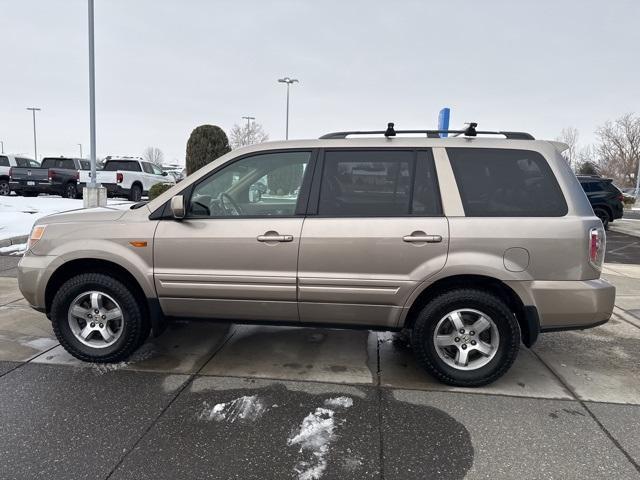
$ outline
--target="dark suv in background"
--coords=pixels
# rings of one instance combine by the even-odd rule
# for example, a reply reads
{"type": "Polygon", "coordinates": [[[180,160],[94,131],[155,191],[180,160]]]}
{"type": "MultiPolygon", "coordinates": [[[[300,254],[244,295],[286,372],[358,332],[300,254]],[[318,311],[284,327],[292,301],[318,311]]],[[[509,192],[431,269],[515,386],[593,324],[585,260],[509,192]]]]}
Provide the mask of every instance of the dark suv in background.
{"type": "Polygon", "coordinates": [[[608,223],[623,217],[623,193],[612,183],[612,179],[604,178],[599,176],[579,175],[578,178],[596,215],[602,222],[606,230],[608,227],[608,223]]]}

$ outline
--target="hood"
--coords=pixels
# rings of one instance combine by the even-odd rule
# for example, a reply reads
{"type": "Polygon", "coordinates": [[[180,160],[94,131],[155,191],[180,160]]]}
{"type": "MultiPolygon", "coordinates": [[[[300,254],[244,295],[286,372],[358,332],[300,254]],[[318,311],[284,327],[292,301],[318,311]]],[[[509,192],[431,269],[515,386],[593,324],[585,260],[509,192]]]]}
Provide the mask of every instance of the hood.
{"type": "Polygon", "coordinates": [[[109,207],[102,207],[86,209],[81,209],[58,213],[46,216],[39,219],[36,223],[40,225],[61,223],[82,222],[93,222],[114,221],[120,219],[127,211],[130,205],[126,205],[125,209],[109,207]]]}

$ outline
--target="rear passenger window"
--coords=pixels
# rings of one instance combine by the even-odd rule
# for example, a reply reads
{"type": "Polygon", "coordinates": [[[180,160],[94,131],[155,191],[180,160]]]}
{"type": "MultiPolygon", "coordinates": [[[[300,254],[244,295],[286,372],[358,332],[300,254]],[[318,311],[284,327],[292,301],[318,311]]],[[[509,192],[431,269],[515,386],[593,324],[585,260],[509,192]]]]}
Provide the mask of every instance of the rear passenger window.
{"type": "Polygon", "coordinates": [[[377,216],[440,215],[439,194],[437,190],[432,158],[428,152],[419,152],[419,160],[416,164],[416,151],[378,150],[356,151],[330,151],[325,152],[318,210],[318,214],[322,216],[352,217],[377,216]]]}
{"type": "Polygon", "coordinates": [[[0,156],[0,166],[6,167],[10,166],[8,157],[4,156],[0,156]]]}
{"type": "Polygon", "coordinates": [[[475,217],[553,217],[567,215],[567,205],[553,173],[542,155],[534,151],[507,149],[446,148],[459,189],[466,216],[475,217]]]}

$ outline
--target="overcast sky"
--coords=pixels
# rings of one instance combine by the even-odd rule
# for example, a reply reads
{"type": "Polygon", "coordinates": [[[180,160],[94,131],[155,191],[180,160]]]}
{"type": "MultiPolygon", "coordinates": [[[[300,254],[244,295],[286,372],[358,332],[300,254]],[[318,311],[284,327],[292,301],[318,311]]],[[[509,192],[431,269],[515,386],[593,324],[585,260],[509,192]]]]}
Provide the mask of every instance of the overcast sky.
{"type": "MultiPolygon", "coordinates": [[[[276,78],[287,75],[300,79],[291,92],[290,138],[312,138],[337,129],[383,129],[388,121],[395,121],[397,128],[436,128],[438,110],[445,105],[452,108],[452,127],[474,120],[484,129],[525,130],[540,138],[554,138],[564,126],[576,126],[584,142],[593,141],[595,127],[627,112],[640,112],[640,0],[474,1],[331,1],[95,0],[96,45],[97,155],[120,154],[140,155],[147,145],[161,148],[167,160],[184,161],[185,145],[192,128],[204,123],[217,124],[227,131],[245,115],[255,116],[274,141],[285,137],[285,88],[276,78]]],[[[32,121],[28,106],[41,107],[37,117],[39,155],[77,155],[79,142],[89,152],[87,0],[0,0],[1,35],[0,52],[0,136],[6,151],[33,154],[32,121]]]]}

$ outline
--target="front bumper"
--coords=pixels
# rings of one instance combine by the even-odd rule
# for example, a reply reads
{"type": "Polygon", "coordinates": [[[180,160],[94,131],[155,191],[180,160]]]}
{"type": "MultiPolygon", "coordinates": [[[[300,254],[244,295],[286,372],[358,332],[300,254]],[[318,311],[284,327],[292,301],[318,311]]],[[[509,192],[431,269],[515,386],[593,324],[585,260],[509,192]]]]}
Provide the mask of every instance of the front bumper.
{"type": "Polygon", "coordinates": [[[541,332],[559,330],[582,329],[592,327],[607,322],[611,316],[615,301],[615,287],[603,279],[575,281],[530,281],[530,292],[534,303],[539,315],[541,332]]]}
{"type": "Polygon", "coordinates": [[[18,272],[17,276],[19,289],[26,300],[33,308],[39,311],[46,311],[45,296],[46,285],[49,279],[51,271],[49,267],[56,258],[55,256],[41,256],[31,255],[27,252],[21,259],[18,265],[18,272]]]}

